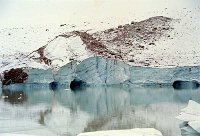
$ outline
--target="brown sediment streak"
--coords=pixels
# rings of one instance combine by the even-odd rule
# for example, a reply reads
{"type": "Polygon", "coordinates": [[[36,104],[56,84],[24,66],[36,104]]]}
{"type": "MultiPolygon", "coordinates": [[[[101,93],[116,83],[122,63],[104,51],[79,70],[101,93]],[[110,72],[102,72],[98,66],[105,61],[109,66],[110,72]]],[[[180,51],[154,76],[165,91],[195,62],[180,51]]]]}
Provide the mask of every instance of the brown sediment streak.
{"type": "Polygon", "coordinates": [[[51,63],[51,60],[46,57],[45,57],[44,53],[44,49],[47,47],[45,46],[42,47],[37,50],[37,51],[40,56],[38,59],[42,62],[43,62],[48,65],[52,64],[51,63]]]}
{"type": "Polygon", "coordinates": [[[98,55],[101,55],[106,57],[110,57],[119,58],[120,60],[121,56],[121,55],[117,53],[115,53],[107,49],[107,48],[103,43],[99,41],[90,34],[86,32],[75,31],[74,33],[79,36],[80,36],[81,39],[86,46],[86,48],[90,50],[93,54],[94,53],[98,55]]]}
{"type": "Polygon", "coordinates": [[[40,60],[38,61],[43,62],[47,65],[51,65],[52,61],[52,60],[48,58],[44,55],[45,49],[47,47],[49,43],[55,40],[58,36],[55,37],[55,38],[51,40],[45,45],[39,48],[28,55],[27,57],[31,58],[35,60],[40,60]],[[34,53],[38,53],[39,55],[39,57],[36,57],[32,54],[34,53]]]}
{"type": "Polygon", "coordinates": [[[79,36],[84,44],[86,45],[86,49],[87,49],[93,53],[93,54],[102,56],[110,58],[119,58],[119,59],[121,58],[121,54],[117,53],[115,53],[111,51],[108,49],[107,48],[102,42],[97,40],[97,39],[93,37],[93,34],[90,34],[84,31],[73,31],[68,33],[67,33],[57,36],[60,37],[68,38],[72,37],[79,36]]]}

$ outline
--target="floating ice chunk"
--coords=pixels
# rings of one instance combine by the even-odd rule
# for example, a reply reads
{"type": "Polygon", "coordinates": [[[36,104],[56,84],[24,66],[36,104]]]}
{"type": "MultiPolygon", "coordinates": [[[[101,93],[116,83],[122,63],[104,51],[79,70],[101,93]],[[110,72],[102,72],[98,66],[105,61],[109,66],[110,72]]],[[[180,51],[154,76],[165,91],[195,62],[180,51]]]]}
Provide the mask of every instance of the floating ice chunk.
{"type": "Polygon", "coordinates": [[[184,123],[180,125],[181,130],[193,133],[193,132],[200,133],[200,104],[194,101],[190,100],[187,107],[183,109],[182,110],[179,116],[177,116],[177,119],[184,121],[184,123]],[[191,128],[193,131],[191,132],[191,128]]]}
{"type": "Polygon", "coordinates": [[[92,132],[82,133],[77,136],[162,136],[162,133],[159,131],[153,128],[146,128],[142,129],[136,128],[137,129],[121,130],[116,130],[102,131],[92,132]]]}

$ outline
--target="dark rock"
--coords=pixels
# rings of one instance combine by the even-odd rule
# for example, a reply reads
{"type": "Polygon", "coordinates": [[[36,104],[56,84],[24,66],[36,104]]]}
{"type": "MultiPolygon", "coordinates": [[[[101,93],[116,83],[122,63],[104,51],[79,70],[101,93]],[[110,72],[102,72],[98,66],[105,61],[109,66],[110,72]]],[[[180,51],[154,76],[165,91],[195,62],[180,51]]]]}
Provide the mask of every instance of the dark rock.
{"type": "Polygon", "coordinates": [[[158,29],[156,27],[152,29],[152,31],[156,31],[158,29]]]}
{"type": "Polygon", "coordinates": [[[167,27],[164,27],[163,30],[169,30],[171,28],[167,27]]]}
{"type": "Polygon", "coordinates": [[[149,43],[149,45],[155,45],[155,43],[151,42],[153,43],[149,43]]]}
{"type": "Polygon", "coordinates": [[[67,25],[65,24],[61,24],[60,27],[67,25]]]}
{"type": "Polygon", "coordinates": [[[113,29],[115,28],[109,28],[111,29],[109,29],[105,31],[109,33],[115,30],[113,29]]]}
{"type": "Polygon", "coordinates": [[[134,62],[134,59],[130,59],[132,60],[129,60],[129,62],[134,62]]]}
{"type": "Polygon", "coordinates": [[[115,55],[115,53],[114,52],[110,52],[111,55],[115,55]]]}
{"type": "Polygon", "coordinates": [[[123,26],[121,25],[119,25],[118,28],[123,28],[123,26]]]}
{"type": "Polygon", "coordinates": [[[138,32],[142,30],[139,28],[136,29],[137,33],[138,32]]]}
{"type": "Polygon", "coordinates": [[[133,21],[132,20],[131,24],[135,24],[137,22],[133,21]]]}
{"type": "Polygon", "coordinates": [[[10,69],[9,71],[5,71],[4,74],[4,79],[2,81],[3,85],[8,85],[18,83],[23,83],[28,79],[28,75],[24,70],[23,68],[17,68],[15,69],[10,69]]]}

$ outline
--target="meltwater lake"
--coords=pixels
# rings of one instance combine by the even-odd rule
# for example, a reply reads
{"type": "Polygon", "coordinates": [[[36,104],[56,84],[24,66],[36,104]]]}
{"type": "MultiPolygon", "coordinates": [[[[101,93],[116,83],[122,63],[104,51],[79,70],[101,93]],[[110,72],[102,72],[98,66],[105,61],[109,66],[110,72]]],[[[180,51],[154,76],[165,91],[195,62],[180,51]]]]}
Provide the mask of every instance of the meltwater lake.
{"type": "Polygon", "coordinates": [[[180,121],[175,117],[179,115],[182,108],[186,107],[189,100],[193,100],[200,103],[200,89],[175,90],[171,87],[127,87],[116,86],[112,87],[88,87],[81,90],[73,91],[69,89],[62,89],[54,91],[49,89],[48,87],[21,88],[9,90],[10,89],[0,89],[0,136],[6,133],[21,134],[57,136],[75,136],[82,132],[102,130],[120,129],[141,128],[147,128],[152,127],[158,129],[165,136],[181,136],[181,131],[179,127],[180,121]]]}

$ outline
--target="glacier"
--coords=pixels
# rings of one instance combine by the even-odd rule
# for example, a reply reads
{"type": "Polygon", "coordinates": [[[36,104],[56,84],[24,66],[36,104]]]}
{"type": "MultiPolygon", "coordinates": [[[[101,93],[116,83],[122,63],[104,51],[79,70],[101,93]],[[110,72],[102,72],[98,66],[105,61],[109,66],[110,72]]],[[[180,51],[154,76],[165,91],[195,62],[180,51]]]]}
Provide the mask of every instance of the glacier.
{"type": "MultiPolygon", "coordinates": [[[[70,86],[70,83],[74,80],[79,80],[84,82],[88,85],[142,85],[146,86],[147,85],[172,86],[175,81],[195,81],[200,82],[200,66],[194,66],[168,67],[163,68],[135,66],[131,66],[127,64],[122,61],[114,59],[100,57],[99,55],[95,57],[91,57],[84,60],[80,62],[76,61],[73,61],[61,67],[58,71],[54,71],[50,68],[45,70],[44,69],[30,68],[24,68],[24,72],[28,73],[28,78],[24,82],[24,84],[49,84],[55,82],[62,86],[70,86]]],[[[2,80],[4,79],[2,74],[2,80]]],[[[13,83],[16,84],[18,83],[13,83]]]]}

